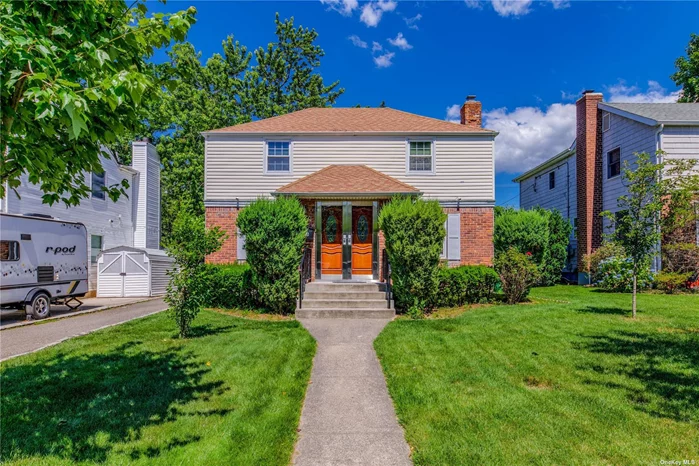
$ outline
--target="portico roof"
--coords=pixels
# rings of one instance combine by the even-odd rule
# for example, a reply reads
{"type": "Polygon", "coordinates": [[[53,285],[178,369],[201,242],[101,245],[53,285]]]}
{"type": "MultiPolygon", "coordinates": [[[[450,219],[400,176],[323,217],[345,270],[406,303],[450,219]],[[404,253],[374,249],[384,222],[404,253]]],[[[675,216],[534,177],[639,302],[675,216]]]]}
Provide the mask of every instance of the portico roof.
{"type": "Polygon", "coordinates": [[[383,173],[364,165],[330,165],[322,169],[299,179],[277,189],[272,195],[294,195],[302,197],[323,197],[360,196],[365,197],[372,196],[385,198],[395,195],[416,195],[421,193],[418,189],[383,173]]]}

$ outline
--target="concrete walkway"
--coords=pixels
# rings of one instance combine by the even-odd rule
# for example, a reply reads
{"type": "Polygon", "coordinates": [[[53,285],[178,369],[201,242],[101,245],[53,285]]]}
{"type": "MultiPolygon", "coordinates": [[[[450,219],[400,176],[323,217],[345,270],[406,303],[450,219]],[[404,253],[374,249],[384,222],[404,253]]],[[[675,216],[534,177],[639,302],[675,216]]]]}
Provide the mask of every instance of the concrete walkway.
{"type": "Polygon", "coordinates": [[[384,319],[302,319],[302,323],[319,343],[301,417],[299,437],[294,456],[294,464],[303,466],[314,465],[411,465],[410,450],[396,416],[379,362],[373,349],[372,342],[389,321],[384,319]]]}
{"type": "Polygon", "coordinates": [[[0,361],[4,360],[51,346],[71,338],[89,333],[107,327],[166,310],[167,306],[161,298],[144,302],[126,305],[116,308],[69,317],[51,321],[44,321],[31,325],[1,329],[0,334],[0,361]]]}

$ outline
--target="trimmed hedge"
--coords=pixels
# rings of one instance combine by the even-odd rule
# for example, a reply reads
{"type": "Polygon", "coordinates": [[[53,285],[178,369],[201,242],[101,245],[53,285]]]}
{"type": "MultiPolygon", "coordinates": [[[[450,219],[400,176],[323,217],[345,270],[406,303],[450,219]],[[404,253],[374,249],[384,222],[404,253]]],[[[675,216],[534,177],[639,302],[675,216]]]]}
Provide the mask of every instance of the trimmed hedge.
{"type": "Polygon", "coordinates": [[[499,281],[499,276],[492,268],[485,266],[462,266],[453,268],[445,267],[440,267],[438,274],[439,286],[435,298],[434,307],[451,307],[483,302],[491,299],[495,291],[496,286],[499,281]]]}
{"type": "Polygon", "coordinates": [[[208,307],[223,308],[252,309],[259,308],[259,300],[253,284],[251,268],[246,264],[207,264],[200,278],[200,285],[204,299],[204,306],[208,307]]]}

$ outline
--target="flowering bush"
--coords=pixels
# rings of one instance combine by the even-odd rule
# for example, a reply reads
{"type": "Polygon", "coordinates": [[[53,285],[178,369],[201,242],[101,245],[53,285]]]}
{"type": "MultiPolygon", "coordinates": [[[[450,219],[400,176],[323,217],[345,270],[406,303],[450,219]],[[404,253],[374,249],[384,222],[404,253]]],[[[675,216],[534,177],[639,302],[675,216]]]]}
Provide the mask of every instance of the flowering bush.
{"type": "Polygon", "coordinates": [[[671,294],[677,290],[686,289],[689,282],[692,276],[692,272],[683,273],[669,272],[659,272],[655,278],[658,289],[662,290],[669,294],[671,294]]]}
{"type": "MultiPolygon", "coordinates": [[[[614,255],[599,262],[595,276],[596,281],[595,285],[607,291],[622,292],[631,292],[633,288],[633,268],[631,259],[620,255],[614,255]]],[[[638,289],[642,289],[649,288],[653,281],[653,275],[650,270],[650,264],[645,264],[638,273],[637,284],[638,289]]]]}

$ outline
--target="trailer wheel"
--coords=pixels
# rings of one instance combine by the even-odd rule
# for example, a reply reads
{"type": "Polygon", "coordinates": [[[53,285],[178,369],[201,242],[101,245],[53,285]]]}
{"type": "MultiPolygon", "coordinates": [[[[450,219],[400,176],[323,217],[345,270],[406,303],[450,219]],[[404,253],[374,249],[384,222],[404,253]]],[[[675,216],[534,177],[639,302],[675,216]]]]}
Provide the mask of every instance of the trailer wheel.
{"type": "Polygon", "coordinates": [[[35,294],[31,301],[27,306],[27,314],[38,320],[46,318],[50,315],[50,297],[45,292],[40,292],[35,294]]]}

